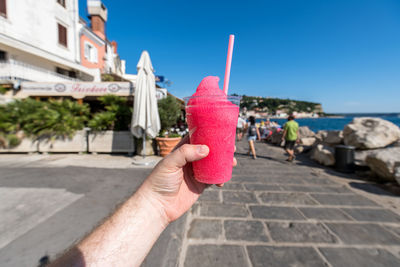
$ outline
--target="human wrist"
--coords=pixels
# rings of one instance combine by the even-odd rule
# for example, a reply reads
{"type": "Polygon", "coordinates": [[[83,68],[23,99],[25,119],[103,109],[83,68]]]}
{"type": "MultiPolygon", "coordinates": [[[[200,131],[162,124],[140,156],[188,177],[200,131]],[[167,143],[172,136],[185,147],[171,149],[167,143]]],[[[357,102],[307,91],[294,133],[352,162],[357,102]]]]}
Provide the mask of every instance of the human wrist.
{"type": "Polygon", "coordinates": [[[166,214],[162,203],[159,199],[156,192],[153,192],[150,185],[145,181],[135,194],[133,196],[134,202],[141,206],[140,208],[145,212],[147,216],[155,222],[153,223],[159,224],[159,226],[163,231],[167,227],[170,222],[166,214]]]}

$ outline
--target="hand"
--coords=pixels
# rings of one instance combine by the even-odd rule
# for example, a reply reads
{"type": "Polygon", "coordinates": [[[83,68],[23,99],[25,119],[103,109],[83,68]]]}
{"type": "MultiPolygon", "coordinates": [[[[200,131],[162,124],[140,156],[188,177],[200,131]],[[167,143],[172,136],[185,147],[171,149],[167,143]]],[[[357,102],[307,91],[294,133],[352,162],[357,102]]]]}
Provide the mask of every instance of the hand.
{"type": "MultiPolygon", "coordinates": [[[[209,152],[209,148],[205,145],[189,145],[189,136],[186,136],[177,146],[172,153],[167,156],[156,166],[143,185],[149,189],[152,195],[161,205],[166,217],[168,223],[177,219],[193,205],[203,191],[208,185],[195,180],[192,167],[191,162],[199,160],[207,156],[209,152]]],[[[233,160],[233,167],[237,164],[235,157],[233,160]]],[[[224,186],[222,184],[216,186],[224,186]]]]}

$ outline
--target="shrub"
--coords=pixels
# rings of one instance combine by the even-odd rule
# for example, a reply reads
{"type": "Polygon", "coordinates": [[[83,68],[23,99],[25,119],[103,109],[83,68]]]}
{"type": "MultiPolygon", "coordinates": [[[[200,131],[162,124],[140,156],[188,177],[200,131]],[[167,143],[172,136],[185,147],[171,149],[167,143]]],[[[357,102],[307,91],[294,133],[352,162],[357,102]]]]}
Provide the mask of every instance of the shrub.
{"type": "Polygon", "coordinates": [[[18,146],[21,142],[21,140],[14,134],[10,134],[6,136],[6,138],[8,142],[8,147],[10,148],[18,146]]]}
{"type": "Polygon", "coordinates": [[[31,113],[26,115],[26,116],[23,120],[22,128],[27,135],[35,137],[43,136],[50,137],[71,137],[78,130],[83,129],[90,113],[89,108],[87,104],[79,104],[74,101],[68,100],[58,101],[38,102],[41,104],[36,103],[36,109],[31,113]]]}
{"type": "Polygon", "coordinates": [[[132,108],[127,105],[127,100],[123,97],[112,95],[106,95],[98,98],[104,107],[105,111],[100,112],[96,113],[93,117],[89,122],[88,126],[94,130],[101,131],[108,130],[112,130],[119,131],[128,130],[131,121],[132,113],[132,108]]]}
{"type": "Polygon", "coordinates": [[[163,134],[163,132],[167,131],[173,126],[177,123],[178,118],[180,117],[181,111],[181,106],[177,100],[172,96],[168,95],[167,97],[158,101],[158,109],[160,118],[161,126],[161,134],[163,134]]]}

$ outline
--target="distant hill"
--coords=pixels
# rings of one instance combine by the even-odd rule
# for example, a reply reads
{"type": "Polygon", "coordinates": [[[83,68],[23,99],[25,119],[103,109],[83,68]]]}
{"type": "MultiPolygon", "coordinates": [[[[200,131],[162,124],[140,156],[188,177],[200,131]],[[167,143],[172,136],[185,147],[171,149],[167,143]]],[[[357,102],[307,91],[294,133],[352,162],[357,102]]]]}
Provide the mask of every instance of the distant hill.
{"type": "Polygon", "coordinates": [[[252,110],[258,112],[265,112],[269,114],[274,115],[278,113],[284,112],[288,114],[295,112],[314,113],[322,115],[324,113],[322,107],[320,103],[287,99],[273,98],[263,97],[249,96],[243,95],[241,101],[240,105],[241,109],[252,110]]]}

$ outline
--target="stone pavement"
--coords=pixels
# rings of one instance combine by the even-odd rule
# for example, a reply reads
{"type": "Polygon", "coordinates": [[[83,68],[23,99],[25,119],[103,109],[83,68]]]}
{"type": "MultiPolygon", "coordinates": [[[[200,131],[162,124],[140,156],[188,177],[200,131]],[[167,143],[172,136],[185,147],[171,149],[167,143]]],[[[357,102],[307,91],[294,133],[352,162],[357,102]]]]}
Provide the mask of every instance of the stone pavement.
{"type": "Polygon", "coordinates": [[[239,165],[234,169],[233,178],[221,189],[213,187],[206,190],[199,200],[187,215],[185,231],[178,266],[334,266],[400,266],[400,233],[399,198],[384,191],[375,186],[355,179],[350,175],[343,175],[332,170],[317,166],[304,157],[292,163],[286,162],[281,148],[260,144],[256,146],[259,156],[257,160],[250,159],[247,155],[247,141],[238,142],[236,155],[239,165]]]}
{"type": "MultiPolygon", "coordinates": [[[[187,214],[169,226],[163,233],[142,265],[143,267],[164,266],[196,267],[201,266],[391,266],[400,266],[400,199],[372,184],[358,180],[353,175],[345,175],[317,165],[305,158],[299,157],[293,164],[286,162],[282,149],[257,142],[258,160],[253,160],[247,156],[247,141],[237,143],[238,166],[234,169],[233,178],[222,189],[214,187],[207,189],[199,200],[187,214]]],[[[131,159],[125,156],[56,154],[52,155],[0,155],[0,266],[36,266],[40,258],[47,255],[53,258],[75,243],[112,212],[116,206],[132,194],[152,169],[134,166],[131,159]]]]}

